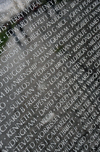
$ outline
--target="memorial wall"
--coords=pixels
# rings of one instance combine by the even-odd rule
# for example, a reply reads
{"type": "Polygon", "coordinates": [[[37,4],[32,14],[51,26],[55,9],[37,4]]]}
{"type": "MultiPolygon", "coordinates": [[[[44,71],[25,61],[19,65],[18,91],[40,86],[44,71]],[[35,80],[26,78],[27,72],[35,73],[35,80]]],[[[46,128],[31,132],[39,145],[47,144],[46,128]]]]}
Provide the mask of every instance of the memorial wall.
{"type": "Polygon", "coordinates": [[[29,0],[13,0],[5,1],[0,0],[0,152],[100,152],[100,0],[39,0],[35,1],[29,0]]]}

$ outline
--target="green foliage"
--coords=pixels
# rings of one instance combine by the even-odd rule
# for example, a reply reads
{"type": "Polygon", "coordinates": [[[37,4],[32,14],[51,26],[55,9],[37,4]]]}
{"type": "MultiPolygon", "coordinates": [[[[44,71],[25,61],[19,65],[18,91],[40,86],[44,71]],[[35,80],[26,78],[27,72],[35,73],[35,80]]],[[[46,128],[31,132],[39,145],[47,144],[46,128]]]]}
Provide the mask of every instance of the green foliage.
{"type": "MultiPolygon", "coordinates": [[[[4,47],[9,38],[8,37],[6,34],[6,33],[8,29],[7,29],[3,31],[1,31],[0,36],[0,48],[1,50],[3,45],[4,47]]],[[[17,23],[15,23],[11,25],[11,28],[14,28],[16,24],[17,23]]],[[[0,51],[0,53],[1,53],[1,52],[0,51]]]]}
{"type": "Polygon", "coordinates": [[[1,48],[1,47],[5,45],[8,39],[8,38],[6,34],[7,30],[3,31],[0,33],[0,50],[1,48]]]}
{"type": "Polygon", "coordinates": [[[60,51],[62,48],[63,50],[64,45],[59,45],[57,49],[55,51],[56,53],[60,51]]]}

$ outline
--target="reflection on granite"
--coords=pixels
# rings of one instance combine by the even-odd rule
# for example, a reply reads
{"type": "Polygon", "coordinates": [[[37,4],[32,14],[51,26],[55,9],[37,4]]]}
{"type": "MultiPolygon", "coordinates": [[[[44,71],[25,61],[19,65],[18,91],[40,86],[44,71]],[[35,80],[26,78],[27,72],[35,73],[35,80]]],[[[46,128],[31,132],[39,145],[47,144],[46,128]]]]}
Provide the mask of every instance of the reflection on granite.
{"type": "Polygon", "coordinates": [[[10,16],[10,20],[4,21],[2,22],[0,36],[0,148],[2,152],[99,152],[100,138],[100,129],[99,125],[100,121],[100,66],[100,18],[99,7],[100,3],[99,0],[94,1],[92,0],[79,0],[67,1],[63,0],[41,1],[29,1],[23,9],[19,9],[16,15],[10,16]]]}

